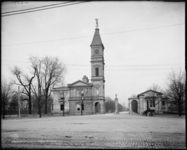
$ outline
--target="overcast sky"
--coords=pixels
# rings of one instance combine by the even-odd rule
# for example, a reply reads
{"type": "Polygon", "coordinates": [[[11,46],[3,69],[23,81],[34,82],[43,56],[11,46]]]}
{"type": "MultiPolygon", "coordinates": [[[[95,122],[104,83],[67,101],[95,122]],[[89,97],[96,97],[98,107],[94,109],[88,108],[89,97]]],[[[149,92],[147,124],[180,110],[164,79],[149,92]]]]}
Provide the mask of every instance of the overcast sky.
{"type": "MultiPolygon", "coordinates": [[[[185,2],[150,2],[144,1],[138,2],[134,1],[124,2],[106,2],[89,2],[50,9],[1,17],[2,21],[1,36],[2,43],[1,62],[2,75],[8,82],[13,77],[10,71],[15,65],[21,68],[23,71],[28,72],[30,64],[28,61],[30,55],[39,57],[50,56],[58,57],[63,63],[67,65],[67,73],[65,77],[65,83],[66,85],[82,79],[83,74],[91,78],[91,50],[90,45],[92,41],[96,26],[95,19],[98,18],[98,20],[101,38],[105,48],[104,52],[105,66],[105,96],[109,96],[114,99],[116,93],[118,96],[118,101],[121,103],[125,102],[127,104],[129,97],[133,94],[138,94],[147,90],[151,85],[155,84],[163,88],[167,88],[166,83],[168,74],[172,69],[175,71],[184,70],[185,64],[185,2]]],[[[17,3],[7,2],[2,5],[2,12],[5,12],[30,8],[52,4],[60,3],[62,2],[31,2],[17,3]]]]}

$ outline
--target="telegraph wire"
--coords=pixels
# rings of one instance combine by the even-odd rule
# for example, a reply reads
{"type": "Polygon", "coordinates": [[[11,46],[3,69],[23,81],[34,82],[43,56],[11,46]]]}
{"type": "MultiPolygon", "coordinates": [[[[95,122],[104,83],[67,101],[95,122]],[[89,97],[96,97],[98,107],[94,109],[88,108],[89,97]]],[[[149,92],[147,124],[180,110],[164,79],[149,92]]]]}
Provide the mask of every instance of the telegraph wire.
{"type": "MultiPolygon", "coordinates": [[[[147,67],[158,66],[164,67],[165,66],[178,66],[185,65],[181,63],[179,64],[156,64],[142,65],[106,65],[105,68],[110,67],[142,67],[140,66],[144,67],[143,66],[147,67]]],[[[88,65],[76,64],[66,64],[64,65],[75,67],[84,67],[82,66],[86,67],[90,67],[92,65],[88,65]]],[[[2,59],[2,61],[14,62],[23,63],[29,63],[31,62],[25,61],[18,61],[8,60],[2,59]]],[[[121,69],[123,68],[119,68],[117,69],[121,69]]],[[[110,69],[112,68],[107,68],[110,69]]]]}
{"type": "MultiPolygon", "coordinates": [[[[171,69],[176,68],[182,68],[180,67],[185,66],[185,64],[181,64],[183,63],[179,64],[157,64],[141,65],[106,65],[105,67],[105,71],[133,71],[152,71],[156,70],[158,71],[171,69]],[[120,67],[118,66],[123,67],[121,66],[126,67],[132,67],[130,68],[109,68],[112,67],[120,67]],[[135,67],[142,67],[140,66],[145,67],[150,67],[148,68],[132,68],[135,67]],[[158,68],[153,68],[155,67],[160,67],[158,68]]],[[[87,71],[91,69],[89,68],[80,68],[83,67],[91,67],[91,65],[85,65],[69,64],[65,64],[68,68],[68,70],[76,71],[83,70],[87,71]],[[74,67],[76,68],[71,68],[74,67]]],[[[13,61],[2,59],[2,61],[14,62],[23,63],[29,63],[31,62],[25,61],[13,61]]]]}
{"type": "Polygon", "coordinates": [[[60,5],[66,3],[71,3],[67,1],[67,2],[60,3],[56,4],[45,5],[32,8],[30,8],[18,10],[5,12],[2,12],[2,14],[12,13],[17,12],[29,10],[31,10],[35,9],[48,7],[53,6],[60,5]]]}
{"type": "MultiPolygon", "coordinates": [[[[24,12],[25,11],[21,12],[18,11],[18,13],[7,14],[1,15],[2,17],[14,15],[26,13],[38,11],[49,9],[60,7],[62,7],[72,5],[83,3],[88,2],[90,1],[83,1],[81,2],[77,2],[69,4],[57,6],[55,6],[47,8],[43,8],[35,10],[26,11],[24,12]]],[[[8,12],[7,11],[7,13],[8,13],[8,12]]]]}
{"type": "Polygon", "coordinates": [[[77,39],[82,38],[91,37],[91,34],[90,36],[76,37],[69,38],[63,39],[52,40],[40,41],[33,42],[25,43],[16,44],[10,45],[1,45],[4,46],[14,46],[19,45],[32,44],[40,43],[51,42],[59,41],[64,40],[77,39]]]}
{"type": "Polygon", "coordinates": [[[157,28],[161,28],[173,26],[183,25],[185,24],[173,24],[175,25],[171,25],[163,26],[153,27],[142,29],[138,29],[126,31],[121,31],[113,33],[100,34],[103,35],[115,34],[118,33],[116,34],[127,32],[131,32],[143,30],[148,30],[157,28]]]}
{"type": "MultiPolygon", "coordinates": [[[[62,3],[60,1],[57,3],[58,2],[54,3],[50,2],[51,3],[46,4],[48,2],[41,3],[36,3],[38,2],[34,3],[26,3],[28,2],[22,3],[17,3],[19,4],[13,3],[6,3],[9,4],[9,6],[5,5],[7,4],[3,4],[1,5],[5,7],[5,8],[10,10],[11,12],[11,9],[16,11],[17,8],[17,10],[23,8],[23,9],[28,8],[28,9],[31,8],[38,7],[42,6],[46,6],[50,4],[50,5],[53,4],[57,4],[62,3]],[[10,5],[11,4],[15,4],[14,5],[10,5]],[[45,3],[45,5],[43,4],[45,3]]],[[[2,13],[4,13],[3,11],[2,13]]]]}
{"type": "MultiPolygon", "coordinates": [[[[64,40],[77,39],[91,37],[94,35],[90,35],[88,36],[76,37],[68,38],[60,39],[52,40],[40,41],[25,43],[16,44],[8,45],[2,45],[2,47],[9,46],[15,46],[19,45],[32,44],[38,43],[51,42],[59,41],[64,40]]],[[[168,27],[172,26],[185,25],[183,24],[175,24],[173,25],[163,26],[155,27],[140,29],[130,30],[115,32],[112,33],[100,34],[103,35],[118,34],[127,32],[131,32],[144,30],[148,30],[158,28],[168,27]]]]}

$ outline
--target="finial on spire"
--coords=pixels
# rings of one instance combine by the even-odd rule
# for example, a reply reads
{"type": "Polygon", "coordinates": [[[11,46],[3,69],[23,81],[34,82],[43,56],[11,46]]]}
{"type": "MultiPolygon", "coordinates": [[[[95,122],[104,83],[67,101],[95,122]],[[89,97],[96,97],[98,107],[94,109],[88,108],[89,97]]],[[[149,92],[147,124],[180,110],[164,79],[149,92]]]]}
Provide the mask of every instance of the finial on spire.
{"type": "Polygon", "coordinates": [[[96,28],[98,28],[98,19],[94,19],[96,20],[96,28]]]}

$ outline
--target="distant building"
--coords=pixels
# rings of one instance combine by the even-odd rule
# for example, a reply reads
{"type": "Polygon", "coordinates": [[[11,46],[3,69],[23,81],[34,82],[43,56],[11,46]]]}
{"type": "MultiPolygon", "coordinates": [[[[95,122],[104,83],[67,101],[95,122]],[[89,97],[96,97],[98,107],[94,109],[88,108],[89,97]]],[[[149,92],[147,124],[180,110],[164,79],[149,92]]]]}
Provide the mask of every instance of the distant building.
{"type": "Polygon", "coordinates": [[[105,84],[104,67],[105,63],[104,62],[104,46],[101,40],[100,33],[99,34],[98,22],[96,27],[95,32],[91,45],[91,81],[90,83],[88,77],[84,76],[82,80],[77,81],[62,87],[52,89],[53,101],[52,107],[52,111],[53,113],[58,112],[62,112],[65,107],[65,111],[69,111],[69,114],[76,115],[81,115],[81,109],[83,114],[105,113],[105,84]],[[64,107],[63,100],[65,100],[65,105],[64,107]]]}
{"type": "Polygon", "coordinates": [[[168,98],[163,96],[163,93],[157,92],[158,91],[149,90],[139,94],[138,95],[136,98],[130,98],[128,99],[129,103],[129,113],[137,113],[141,114],[146,110],[150,109],[154,109],[156,114],[161,114],[165,112],[168,112],[169,103],[169,99],[168,98]]]}

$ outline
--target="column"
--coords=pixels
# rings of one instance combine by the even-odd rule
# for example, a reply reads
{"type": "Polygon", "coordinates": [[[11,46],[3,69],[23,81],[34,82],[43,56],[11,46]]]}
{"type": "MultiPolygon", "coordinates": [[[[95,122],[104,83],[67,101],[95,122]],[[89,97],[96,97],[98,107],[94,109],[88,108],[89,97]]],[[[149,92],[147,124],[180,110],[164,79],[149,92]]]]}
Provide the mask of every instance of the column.
{"type": "Polygon", "coordinates": [[[117,95],[116,93],[115,104],[115,114],[119,114],[118,105],[118,100],[117,95]]]}

